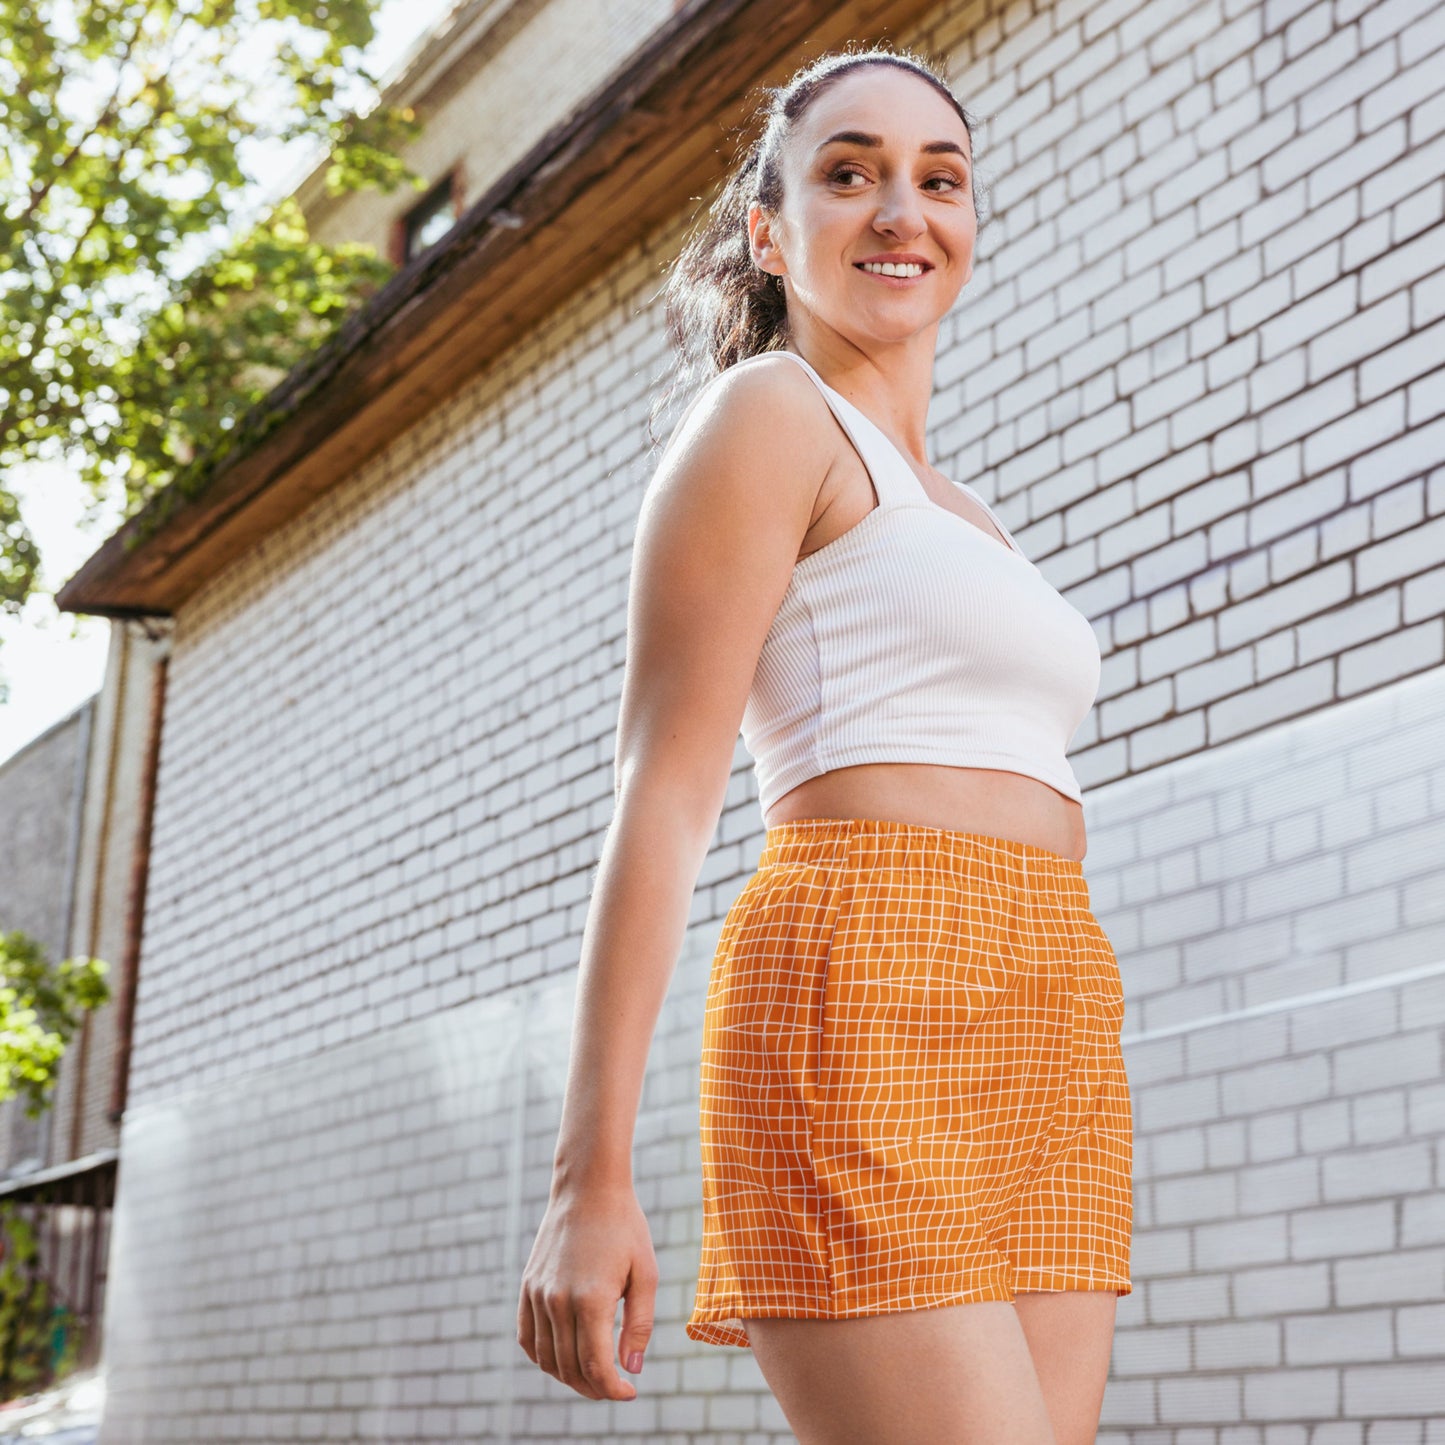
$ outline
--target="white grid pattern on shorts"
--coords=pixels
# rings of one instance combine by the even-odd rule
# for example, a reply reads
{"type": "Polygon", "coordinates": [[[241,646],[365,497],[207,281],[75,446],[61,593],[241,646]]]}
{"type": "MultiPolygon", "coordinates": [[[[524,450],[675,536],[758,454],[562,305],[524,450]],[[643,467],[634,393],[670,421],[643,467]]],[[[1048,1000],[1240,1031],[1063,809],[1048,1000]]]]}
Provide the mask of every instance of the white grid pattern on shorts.
{"type": "Polygon", "coordinates": [[[1012,1297],[1016,1289],[1111,1289],[1127,1295],[1132,1206],[1132,1134],[1128,1089],[1119,1042],[1124,1001],[1114,952],[1090,909],[1081,862],[1017,841],[884,820],[804,818],[769,829],[761,860],[725,919],[707,992],[700,1090],[705,1225],[697,1294],[686,1331],[695,1340],[747,1346],[742,1319],[751,1316],[842,1317],[1012,1297]]]}

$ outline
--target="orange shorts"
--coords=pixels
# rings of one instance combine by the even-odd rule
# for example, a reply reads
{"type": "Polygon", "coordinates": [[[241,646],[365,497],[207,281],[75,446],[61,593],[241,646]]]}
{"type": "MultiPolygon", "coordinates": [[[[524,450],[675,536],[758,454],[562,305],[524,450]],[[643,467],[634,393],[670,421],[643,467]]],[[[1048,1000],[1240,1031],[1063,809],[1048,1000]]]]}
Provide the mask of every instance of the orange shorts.
{"type": "Polygon", "coordinates": [[[686,1332],[694,1340],[747,1347],[746,1316],[846,1317],[1015,1297],[1015,1291],[1102,1290],[1128,1295],[1132,1208],[1132,1116],[1120,1038],[1124,1001],[1117,959],[1091,907],[1081,863],[1034,845],[977,834],[891,821],[823,818],[790,821],[768,830],[759,865],[727,913],[712,966],[703,1025],[700,1101],[704,1212],[699,1281],[686,1332]]]}

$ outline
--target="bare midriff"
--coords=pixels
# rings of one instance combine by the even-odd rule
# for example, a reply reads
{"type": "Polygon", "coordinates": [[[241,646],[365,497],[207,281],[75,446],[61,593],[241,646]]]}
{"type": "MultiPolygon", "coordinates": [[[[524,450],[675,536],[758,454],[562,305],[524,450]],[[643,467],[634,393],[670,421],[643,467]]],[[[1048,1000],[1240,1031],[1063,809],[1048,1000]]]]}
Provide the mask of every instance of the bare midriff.
{"type": "Polygon", "coordinates": [[[846,818],[888,820],[985,835],[1031,844],[1076,861],[1085,858],[1086,846],[1083,806],[1040,780],[1003,770],[911,763],[880,762],[843,767],[807,780],[778,799],[764,815],[765,827],[804,818],[846,818]]]}

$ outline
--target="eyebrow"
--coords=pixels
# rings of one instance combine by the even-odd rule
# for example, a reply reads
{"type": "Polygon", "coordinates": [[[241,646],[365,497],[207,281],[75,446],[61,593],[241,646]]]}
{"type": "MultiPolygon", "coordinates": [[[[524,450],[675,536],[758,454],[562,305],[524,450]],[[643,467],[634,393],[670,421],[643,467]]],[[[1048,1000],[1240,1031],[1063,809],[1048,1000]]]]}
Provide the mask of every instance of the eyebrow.
{"type": "MultiPolygon", "coordinates": [[[[885,144],[881,136],[854,130],[843,130],[833,134],[820,143],[816,149],[815,154],[833,143],[848,143],[863,147],[880,148],[885,144]]],[[[922,153],[935,154],[952,153],[958,155],[971,165],[971,160],[959,144],[951,140],[937,140],[922,144],[919,149],[922,153]]]]}

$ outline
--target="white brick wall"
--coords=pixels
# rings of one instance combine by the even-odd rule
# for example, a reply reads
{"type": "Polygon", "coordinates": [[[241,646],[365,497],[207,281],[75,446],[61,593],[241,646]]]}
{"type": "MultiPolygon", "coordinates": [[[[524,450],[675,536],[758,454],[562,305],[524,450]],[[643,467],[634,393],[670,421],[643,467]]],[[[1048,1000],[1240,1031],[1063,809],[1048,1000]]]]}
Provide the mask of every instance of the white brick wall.
{"type": "Polygon", "coordinates": [[[105,1442],[198,1441],[223,1438],[218,1422],[246,1420],[250,1440],[620,1441],[791,1438],[751,1358],[706,1355],[683,1333],[700,1248],[701,1198],[696,1091],[703,995],[720,921],[692,931],[656,1030],[636,1133],[635,1175],[661,1269],[659,1316],[636,1402],[587,1402],[531,1364],[514,1343],[519,1279],[547,1197],[576,983],[561,974],[394,1026],[306,1059],[139,1111],[129,1118],[107,1329],[111,1380],[105,1442]]]}
{"type": "Polygon", "coordinates": [[[991,117],[979,159],[996,180],[997,221],[981,238],[986,256],[942,340],[934,429],[940,465],[980,483],[1045,572],[1097,621],[1106,661],[1100,702],[1076,741],[1075,765],[1087,786],[1124,776],[1442,663],[1441,579],[1445,389],[1439,328],[1445,236],[1445,122],[1437,64],[1445,33],[1439,6],[1191,6],[1148,4],[1008,10],[984,20],[969,6],[939,18],[932,40],[956,47],[952,74],[966,105],[991,117]]]}
{"type": "MultiPolygon", "coordinates": [[[[1444,963],[1445,455],[1442,12],[1423,4],[1061,3],[1038,10],[944,4],[918,39],[951,56],[997,209],[967,296],[942,328],[931,441],[935,463],[988,494],[1043,571],[1095,620],[1105,657],[1101,691],[1073,757],[1087,792],[1092,900],[1122,959],[1137,1134],[1134,1294],[1122,1301],[1102,1441],[1440,1440],[1445,1239],[1444,963]]],[[[607,820],[632,531],[648,467],[642,419],[666,354],[655,295],[675,226],[329,497],[213,582],[179,617],[161,766],[109,1327],[113,1397],[104,1442],[230,1438],[768,1441],[790,1439],[748,1353],[689,1343],[681,1332],[697,1269],[696,1049],[710,940],[762,846],[753,777],[742,747],[649,1067],[637,1162],[664,1276],[657,1340],[632,1406],[581,1401],[529,1364],[512,1337],[517,1280],[545,1198],[579,937],[607,820]],[[505,1043],[526,1015],[526,1113],[519,1133],[505,1043]]]]}
{"type": "Polygon", "coordinates": [[[1136,1108],[1135,1296],[1122,1300],[1102,1439],[1196,1438],[1189,1426],[1222,1432],[1274,1422],[1336,1422],[1319,1439],[1393,1438],[1427,1440],[1426,1422],[1445,1416],[1445,1341],[1438,1304],[1445,1289],[1445,923],[1445,673],[1437,671],[1321,713],[1301,724],[1221,747],[1144,779],[1091,793],[1090,896],[1119,953],[1129,999],[1123,1038],[1136,1108]]]}
{"type": "MultiPolygon", "coordinates": [[[[1119,952],[1129,1000],[1124,1035],[1136,1120],[1135,1294],[1121,1301],[1101,1441],[1224,1438],[1251,1424],[1332,1422],[1323,1439],[1414,1438],[1442,1413],[1441,1279],[1445,1279],[1445,916],[1438,882],[1445,831],[1445,675],[1435,673],[1088,796],[1090,897],[1119,952]]],[[[657,1325],[635,1403],[584,1402],[529,1363],[513,1341],[517,1284],[547,1198],[576,981],[565,971],[191,1094],[179,1093],[128,1113],[107,1332],[112,1391],[104,1443],[222,1438],[218,1421],[245,1421],[252,1440],[789,1441],[751,1353],[698,1346],[685,1338],[702,1232],[696,1092],[703,997],[721,914],[691,928],[655,1033],[636,1132],[635,1174],[661,1268],[657,1325]]],[[[716,848],[707,867],[728,899],[757,860],[758,836],[716,848]]]]}

